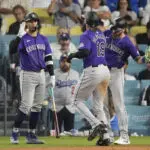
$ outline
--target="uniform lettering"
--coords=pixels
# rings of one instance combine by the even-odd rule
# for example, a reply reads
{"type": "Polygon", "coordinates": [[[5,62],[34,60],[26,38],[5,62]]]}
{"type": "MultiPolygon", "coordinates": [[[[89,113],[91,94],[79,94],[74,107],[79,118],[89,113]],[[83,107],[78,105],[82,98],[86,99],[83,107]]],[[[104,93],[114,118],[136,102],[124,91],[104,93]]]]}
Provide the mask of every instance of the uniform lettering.
{"type": "Polygon", "coordinates": [[[26,50],[28,53],[32,51],[39,50],[44,50],[45,52],[45,45],[43,44],[38,44],[34,45],[31,45],[27,47],[26,46],[26,50]]]}
{"type": "Polygon", "coordinates": [[[68,87],[66,86],[71,87],[72,85],[76,85],[77,84],[77,80],[66,80],[68,81],[57,80],[56,82],[56,86],[59,88],[64,87],[68,87]]]}
{"type": "Polygon", "coordinates": [[[122,50],[118,47],[113,44],[106,44],[106,48],[107,48],[117,53],[121,56],[125,55],[124,54],[124,51],[122,50]]]}

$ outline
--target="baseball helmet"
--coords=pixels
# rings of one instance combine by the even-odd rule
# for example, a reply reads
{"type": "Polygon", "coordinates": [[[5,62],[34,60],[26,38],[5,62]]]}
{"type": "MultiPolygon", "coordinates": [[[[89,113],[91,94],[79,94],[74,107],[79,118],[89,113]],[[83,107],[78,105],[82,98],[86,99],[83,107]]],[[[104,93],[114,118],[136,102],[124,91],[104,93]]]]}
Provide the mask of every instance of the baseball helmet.
{"type": "Polygon", "coordinates": [[[126,21],[124,17],[121,17],[117,19],[116,18],[115,25],[112,26],[111,29],[113,32],[117,32],[121,31],[127,27],[127,25],[126,21]]]}
{"type": "Polygon", "coordinates": [[[90,26],[91,27],[96,27],[100,25],[103,25],[103,23],[99,17],[98,16],[96,12],[90,12],[87,14],[86,23],[86,24],[90,26]]]}
{"type": "Polygon", "coordinates": [[[32,21],[34,20],[38,22],[37,27],[38,31],[41,27],[41,25],[39,17],[36,13],[32,12],[30,13],[29,13],[25,16],[24,20],[25,22],[32,21]]]}

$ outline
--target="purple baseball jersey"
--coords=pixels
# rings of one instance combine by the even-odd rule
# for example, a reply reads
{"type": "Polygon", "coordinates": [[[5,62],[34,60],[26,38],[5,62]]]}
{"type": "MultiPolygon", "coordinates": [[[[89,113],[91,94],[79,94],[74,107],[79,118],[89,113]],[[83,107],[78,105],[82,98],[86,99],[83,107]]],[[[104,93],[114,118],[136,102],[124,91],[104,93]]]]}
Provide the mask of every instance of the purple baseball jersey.
{"type": "Polygon", "coordinates": [[[112,34],[111,30],[108,30],[104,32],[104,33],[106,37],[107,44],[106,45],[106,51],[105,55],[108,67],[114,67],[121,68],[125,63],[130,55],[131,55],[134,60],[138,55],[139,57],[139,53],[137,49],[134,45],[130,40],[128,36],[127,35],[121,39],[119,38],[114,39],[112,38],[112,34]]]}
{"type": "Polygon", "coordinates": [[[46,66],[45,61],[45,56],[51,54],[52,52],[48,41],[46,37],[38,33],[36,37],[33,37],[28,34],[25,34],[22,38],[20,42],[18,47],[18,51],[20,56],[20,65],[22,70],[31,71],[40,71],[41,69],[45,69],[46,66]]]}
{"type": "Polygon", "coordinates": [[[95,31],[88,30],[86,31],[81,35],[80,40],[79,50],[86,49],[90,51],[90,55],[87,57],[83,59],[84,68],[91,66],[98,66],[100,64],[106,64],[105,56],[105,52],[106,40],[104,35],[103,32],[99,31],[98,30],[94,32],[95,31]]]}

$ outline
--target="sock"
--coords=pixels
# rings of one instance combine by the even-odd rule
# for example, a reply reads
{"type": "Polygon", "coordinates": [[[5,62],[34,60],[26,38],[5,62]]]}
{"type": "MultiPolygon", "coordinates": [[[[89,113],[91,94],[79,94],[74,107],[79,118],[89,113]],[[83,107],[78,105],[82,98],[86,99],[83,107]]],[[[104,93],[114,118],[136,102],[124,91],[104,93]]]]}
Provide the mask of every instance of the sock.
{"type": "Polygon", "coordinates": [[[26,116],[27,115],[22,112],[23,111],[18,110],[18,112],[15,118],[14,129],[14,131],[18,129],[19,127],[20,129],[20,127],[26,116]]]}
{"type": "Polygon", "coordinates": [[[30,131],[37,129],[36,128],[37,123],[39,118],[40,112],[31,112],[29,122],[29,127],[30,131]]]}

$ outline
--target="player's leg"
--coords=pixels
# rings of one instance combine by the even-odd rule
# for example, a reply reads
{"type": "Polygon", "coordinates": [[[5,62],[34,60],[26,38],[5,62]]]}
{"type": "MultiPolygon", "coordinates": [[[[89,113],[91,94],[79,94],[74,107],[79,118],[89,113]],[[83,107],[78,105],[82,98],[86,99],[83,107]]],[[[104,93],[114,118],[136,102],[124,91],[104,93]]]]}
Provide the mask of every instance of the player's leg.
{"type": "Polygon", "coordinates": [[[23,71],[21,71],[20,76],[20,81],[21,97],[21,103],[17,114],[15,118],[15,122],[14,122],[12,134],[10,141],[11,143],[15,144],[19,143],[18,137],[19,131],[19,129],[22,123],[25,118],[29,113],[32,106],[34,95],[35,87],[36,85],[33,81],[32,83],[33,79],[32,81],[33,78],[31,74],[27,72],[23,71]]]}
{"type": "Polygon", "coordinates": [[[81,75],[80,80],[76,86],[74,94],[75,106],[79,112],[80,113],[85,116],[83,117],[86,118],[91,125],[93,129],[95,127],[99,124],[99,120],[96,118],[95,117],[91,112],[87,106],[86,106],[84,102],[85,102],[92,93],[96,86],[96,85],[92,83],[91,76],[89,76],[86,72],[85,70],[81,75]]]}
{"type": "Polygon", "coordinates": [[[44,142],[39,140],[36,135],[36,129],[38,121],[42,106],[44,98],[45,98],[45,73],[43,69],[40,73],[37,73],[37,77],[36,82],[38,83],[38,87],[37,85],[35,89],[35,94],[33,104],[31,108],[31,111],[29,119],[29,128],[27,136],[26,135],[27,144],[44,144],[44,142]]]}
{"type": "Polygon", "coordinates": [[[110,90],[108,86],[107,94],[104,101],[104,110],[106,117],[108,125],[108,130],[110,138],[111,143],[115,142],[114,141],[114,135],[111,128],[111,123],[110,125],[111,121],[112,113],[115,113],[111,111],[113,110],[111,110],[112,108],[111,109],[113,101],[112,100],[112,95],[110,90]]]}
{"type": "Polygon", "coordinates": [[[64,122],[64,130],[67,131],[71,131],[69,130],[74,129],[74,122],[75,114],[70,112],[65,106],[64,122]]]}
{"type": "Polygon", "coordinates": [[[102,123],[93,115],[89,109],[85,104],[84,101],[88,99],[88,97],[92,94],[94,90],[97,86],[97,83],[100,83],[103,79],[105,75],[104,75],[106,72],[102,70],[104,69],[102,65],[100,68],[98,67],[93,68],[91,67],[84,69],[84,71],[81,77],[80,81],[77,85],[75,91],[75,104],[77,109],[88,121],[91,125],[93,129],[93,131],[89,136],[88,140],[93,140],[99,132],[100,135],[101,133],[101,132],[103,129],[104,131],[106,126],[102,123]],[[102,125],[101,127],[99,126],[102,125]]]}
{"type": "Polygon", "coordinates": [[[128,133],[128,121],[127,114],[124,102],[124,70],[123,68],[121,69],[117,69],[111,70],[111,79],[109,87],[110,87],[112,93],[113,101],[114,106],[116,114],[117,114],[119,126],[120,132],[120,139],[115,142],[117,144],[128,144],[130,143],[128,133]]]}
{"type": "MultiPolygon", "coordinates": [[[[108,126],[107,120],[104,112],[104,100],[106,95],[107,89],[109,82],[108,78],[107,80],[102,81],[97,87],[93,93],[93,111],[96,117],[101,121],[108,126]]],[[[110,139],[108,131],[107,132],[102,135],[104,136],[101,136],[97,142],[97,145],[102,146],[106,145],[110,145],[111,143],[110,144],[110,139]]]]}

